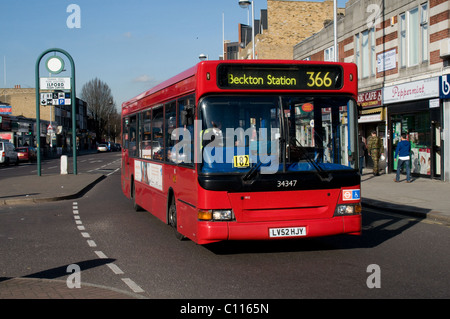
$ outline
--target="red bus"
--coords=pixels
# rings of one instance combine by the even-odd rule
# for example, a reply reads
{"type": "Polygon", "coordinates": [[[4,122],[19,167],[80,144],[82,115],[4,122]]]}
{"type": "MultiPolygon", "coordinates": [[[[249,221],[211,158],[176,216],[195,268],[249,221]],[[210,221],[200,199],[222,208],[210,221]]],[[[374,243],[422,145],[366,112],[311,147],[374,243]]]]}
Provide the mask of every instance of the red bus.
{"type": "Polygon", "coordinates": [[[187,237],[200,245],[225,240],[260,240],[298,238],[343,234],[360,235],[361,228],[360,180],[358,154],[357,68],[355,64],[322,62],[274,60],[205,61],[124,103],[122,107],[122,142],[121,186],[124,194],[133,201],[134,209],[145,209],[173,228],[178,239],[187,237]]]}

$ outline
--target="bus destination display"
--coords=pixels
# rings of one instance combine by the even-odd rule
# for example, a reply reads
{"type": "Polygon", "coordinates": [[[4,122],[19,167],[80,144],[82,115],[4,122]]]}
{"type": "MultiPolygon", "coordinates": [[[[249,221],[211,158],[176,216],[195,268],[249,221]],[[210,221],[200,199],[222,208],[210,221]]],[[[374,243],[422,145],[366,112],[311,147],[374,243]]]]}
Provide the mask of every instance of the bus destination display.
{"type": "Polygon", "coordinates": [[[337,90],[342,88],[342,67],[335,65],[323,65],[319,66],[315,65],[279,65],[275,66],[269,65],[260,65],[256,66],[246,65],[236,65],[222,64],[218,66],[217,77],[218,86],[223,89],[247,89],[270,90],[337,90]]]}

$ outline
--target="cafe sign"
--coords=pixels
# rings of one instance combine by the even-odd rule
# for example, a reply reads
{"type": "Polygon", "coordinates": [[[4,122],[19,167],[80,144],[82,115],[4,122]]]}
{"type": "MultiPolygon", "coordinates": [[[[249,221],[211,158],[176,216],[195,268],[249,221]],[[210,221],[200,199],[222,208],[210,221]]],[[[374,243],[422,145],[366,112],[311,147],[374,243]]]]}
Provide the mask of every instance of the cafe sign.
{"type": "Polygon", "coordinates": [[[378,90],[371,91],[360,93],[358,95],[358,103],[362,108],[366,108],[377,107],[382,105],[382,90],[380,89],[378,90]]]}

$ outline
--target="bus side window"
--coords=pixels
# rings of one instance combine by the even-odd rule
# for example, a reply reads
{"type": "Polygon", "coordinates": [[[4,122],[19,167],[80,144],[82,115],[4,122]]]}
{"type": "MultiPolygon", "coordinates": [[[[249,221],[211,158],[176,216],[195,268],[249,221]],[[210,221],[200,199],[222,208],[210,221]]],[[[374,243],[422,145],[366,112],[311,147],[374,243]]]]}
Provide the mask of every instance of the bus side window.
{"type": "Polygon", "coordinates": [[[134,157],[136,157],[138,153],[137,150],[137,145],[138,147],[137,140],[137,117],[137,115],[130,116],[129,121],[128,130],[129,128],[128,139],[128,148],[129,156],[134,157]]]}
{"type": "Polygon", "coordinates": [[[164,125],[164,121],[163,106],[158,106],[160,107],[153,108],[152,129],[152,148],[151,152],[152,154],[152,158],[156,160],[163,160],[164,140],[163,141],[164,125]]]}
{"type": "Polygon", "coordinates": [[[121,124],[123,125],[122,130],[122,148],[125,149],[123,150],[128,149],[128,140],[129,130],[128,128],[129,118],[127,117],[123,119],[123,123],[121,124]]]}
{"type": "Polygon", "coordinates": [[[176,154],[171,152],[173,147],[176,142],[172,137],[172,132],[173,134],[176,127],[176,102],[174,101],[165,105],[165,150],[164,154],[165,158],[165,161],[170,162],[176,162],[176,154]]]}
{"type": "Polygon", "coordinates": [[[151,141],[152,137],[151,130],[151,109],[149,109],[141,113],[141,117],[139,122],[140,130],[140,153],[141,151],[140,157],[148,159],[152,159],[151,141]]]}
{"type": "Polygon", "coordinates": [[[195,95],[191,95],[186,97],[180,98],[178,101],[178,109],[179,119],[177,127],[179,128],[178,133],[177,141],[178,145],[182,145],[184,146],[177,149],[177,163],[179,163],[193,167],[194,165],[194,130],[195,108],[195,95]],[[181,143],[185,138],[188,142],[190,138],[190,143],[188,144],[181,143]],[[184,111],[184,122],[181,115],[184,111]]]}

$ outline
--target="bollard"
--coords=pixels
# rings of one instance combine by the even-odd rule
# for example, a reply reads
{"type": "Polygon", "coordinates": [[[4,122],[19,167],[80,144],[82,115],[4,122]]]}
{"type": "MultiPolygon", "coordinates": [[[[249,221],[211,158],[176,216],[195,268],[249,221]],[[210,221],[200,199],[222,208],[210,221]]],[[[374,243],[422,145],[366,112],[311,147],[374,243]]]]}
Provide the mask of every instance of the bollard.
{"type": "Polygon", "coordinates": [[[68,167],[68,156],[66,155],[62,155],[61,158],[61,175],[69,174],[68,173],[67,169],[68,167]]]}

